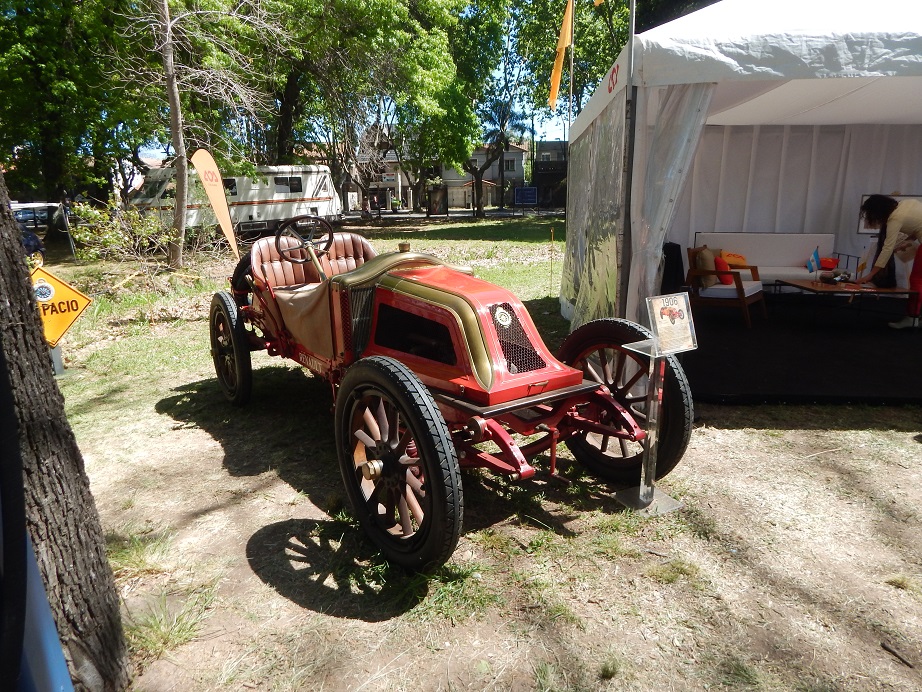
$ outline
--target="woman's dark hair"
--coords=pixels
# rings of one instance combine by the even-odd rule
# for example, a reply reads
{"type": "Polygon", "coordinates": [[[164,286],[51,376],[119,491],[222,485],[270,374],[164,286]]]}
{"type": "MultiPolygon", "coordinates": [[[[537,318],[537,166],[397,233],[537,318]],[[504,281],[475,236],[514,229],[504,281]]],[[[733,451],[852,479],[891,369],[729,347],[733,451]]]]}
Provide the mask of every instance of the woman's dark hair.
{"type": "Polygon", "coordinates": [[[898,202],[891,197],[878,194],[873,194],[868,197],[861,206],[860,211],[861,216],[868,224],[880,226],[882,231],[891,213],[896,209],[898,202]]]}

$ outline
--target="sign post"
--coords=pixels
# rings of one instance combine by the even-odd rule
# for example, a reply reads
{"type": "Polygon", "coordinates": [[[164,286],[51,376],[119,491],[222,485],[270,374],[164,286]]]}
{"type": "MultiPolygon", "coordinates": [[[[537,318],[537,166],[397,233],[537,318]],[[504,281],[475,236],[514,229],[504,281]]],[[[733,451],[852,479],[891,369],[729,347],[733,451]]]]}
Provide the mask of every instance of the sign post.
{"type": "Polygon", "coordinates": [[[687,292],[647,298],[647,307],[653,334],[652,339],[626,344],[625,348],[649,357],[646,409],[647,417],[646,439],[639,487],[625,489],[616,493],[615,497],[621,503],[646,515],[655,516],[681,508],[681,503],[654,488],[666,363],[668,355],[698,348],[687,292]]]}
{"type": "Polygon", "coordinates": [[[56,376],[63,373],[63,362],[58,342],[91,302],[90,298],[43,268],[34,268],[31,274],[38,310],[43,323],[45,339],[52,351],[52,359],[56,376]]]}

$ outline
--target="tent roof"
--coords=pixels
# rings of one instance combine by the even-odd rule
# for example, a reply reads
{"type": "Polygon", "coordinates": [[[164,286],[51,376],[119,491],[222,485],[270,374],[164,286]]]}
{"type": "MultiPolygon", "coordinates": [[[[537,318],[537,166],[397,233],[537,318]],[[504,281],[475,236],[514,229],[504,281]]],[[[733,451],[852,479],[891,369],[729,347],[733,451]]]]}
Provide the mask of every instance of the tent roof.
{"type": "Polygon", "coordinates": [[[635,51],[636,83],[654,85],[724,81],[728,79],[807,79],[821,77],[842,77],[922,75],[922,4],[915,0],[779,0],[755,3],[750,0],[725,0],[638,35],[635,51]]]}
{"type": "MultiPolygon", "coordinates": [[[[793,125],[880,123],[922,124],[922,2],[911,0],[782,0],[755,3],[751,0],[725,0],[635,36],[635,84],[642,86],[711,82],[718,84],[708,116],[707,124],[728,125],[778,124],[793,125]]],[[[626,82],[627,58],[625,49],[574,125],[570,139],[574,141],[626,82]]]]}

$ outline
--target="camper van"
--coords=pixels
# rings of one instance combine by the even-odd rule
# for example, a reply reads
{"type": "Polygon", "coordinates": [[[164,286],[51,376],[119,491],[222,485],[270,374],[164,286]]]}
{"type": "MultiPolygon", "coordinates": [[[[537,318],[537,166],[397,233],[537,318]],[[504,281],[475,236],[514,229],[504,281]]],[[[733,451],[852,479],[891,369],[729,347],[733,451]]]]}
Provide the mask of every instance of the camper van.
{"type": "MultiPolygon", "coordinates": [[[[244,235],[258,235],[273,232],[281,220],[304,214],[320,216],[330,221],[339,221],[342,217],[341,202],[334,188],[328,167],[316,165],[258,166],[255,178],[239,176],[223,178],[223,182],[233,224],[237,232],[244,235]]],[[[171,222],[175,195],[175,169],[163,168],[149,171],[140,190],[130,201],[137,208],[157,211],[167,223],[171,222]]],[[[216,217],[194,170],[190,169],[186,225],[190,227],[213,225],[217,223],[216,217]]]]}

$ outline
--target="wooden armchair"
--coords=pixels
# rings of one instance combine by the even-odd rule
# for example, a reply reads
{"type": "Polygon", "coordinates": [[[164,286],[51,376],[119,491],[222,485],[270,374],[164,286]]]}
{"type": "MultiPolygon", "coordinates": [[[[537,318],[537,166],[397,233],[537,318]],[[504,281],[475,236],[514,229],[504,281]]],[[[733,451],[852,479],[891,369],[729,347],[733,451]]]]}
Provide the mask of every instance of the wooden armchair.
{"type": "Polygon", "coordinates": [[[763,289],[757,266],[749,265],[732,267],[728,270],[720,270],[702,267],[709,262],[699,262],[699,254],[709,248],[705,247],[687,248],[689,268],[686,278],[691,306],[706,305],[722,307],[737,308],[742,311],[747,328],[751,328],[750,305],[759,302],[761,306],[763,316],[767,318],[763,289]],[[730,275],[734,281],[729,284],[720,283],[720,277],[730,275]],[[751,274],[751,280],[743,280],[741,271],[745,271],[751,274]],[[716,283],[711,281],[706,277],[714,277],[716,283]]]}

